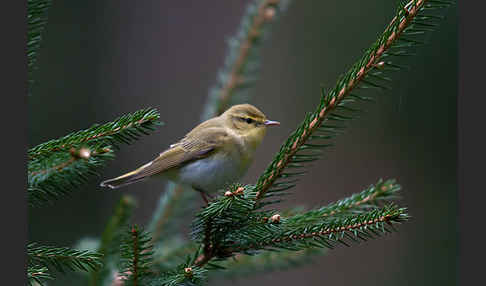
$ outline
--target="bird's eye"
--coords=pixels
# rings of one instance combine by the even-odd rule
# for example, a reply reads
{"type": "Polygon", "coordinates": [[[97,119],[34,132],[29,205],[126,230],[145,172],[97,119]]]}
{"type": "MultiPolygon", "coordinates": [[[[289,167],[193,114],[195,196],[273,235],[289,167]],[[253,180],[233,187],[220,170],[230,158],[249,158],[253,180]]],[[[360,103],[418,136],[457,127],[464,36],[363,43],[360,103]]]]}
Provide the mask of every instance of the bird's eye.
{"type": "Polygon", "coordinates": [[[254,120],[251,118],[246,118],[246,123],[250,124],[253,123],[254,120]]]}

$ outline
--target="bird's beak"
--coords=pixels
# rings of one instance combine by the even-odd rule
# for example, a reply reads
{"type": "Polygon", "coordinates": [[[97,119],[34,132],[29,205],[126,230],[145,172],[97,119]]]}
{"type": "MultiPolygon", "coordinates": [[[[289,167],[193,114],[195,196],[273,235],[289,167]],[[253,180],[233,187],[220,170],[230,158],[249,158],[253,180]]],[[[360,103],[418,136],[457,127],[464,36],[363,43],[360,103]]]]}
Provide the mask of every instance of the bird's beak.
{"type": "Polygon", "coordinates": [[[280,125],[280,122],[276,121],[268,120],[267,119],[264,123],[265,126],[280,125]]]}

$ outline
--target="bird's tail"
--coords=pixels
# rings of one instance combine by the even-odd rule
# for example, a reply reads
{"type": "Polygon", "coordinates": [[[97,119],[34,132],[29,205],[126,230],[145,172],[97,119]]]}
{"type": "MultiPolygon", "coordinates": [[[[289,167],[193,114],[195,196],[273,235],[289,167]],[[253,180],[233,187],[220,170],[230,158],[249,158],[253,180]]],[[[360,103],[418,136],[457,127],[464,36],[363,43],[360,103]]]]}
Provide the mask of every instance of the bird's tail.
{"type": "Polygon", "coordinates": [[[135,170],[120,176],[112,179],[106,180],[100,183],[101,188],[102,187],[110,187],[111,189],[115,189],[124,186],[137,182],[147,179],[149,177],[140,173],[140,172],[146,165],[143,166],[135,170]]]}

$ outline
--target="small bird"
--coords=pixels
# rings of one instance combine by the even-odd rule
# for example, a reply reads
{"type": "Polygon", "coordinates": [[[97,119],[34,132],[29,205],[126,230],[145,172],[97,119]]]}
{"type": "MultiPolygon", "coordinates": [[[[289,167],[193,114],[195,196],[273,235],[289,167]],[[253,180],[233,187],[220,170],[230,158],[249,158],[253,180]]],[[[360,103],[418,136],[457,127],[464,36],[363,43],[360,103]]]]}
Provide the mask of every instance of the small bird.
{"type": "Polygon", "coordinates": [[[180,184],[188,186],[201,193],[202,198],[208,203],[206,196],[240,179],[246,172],[253,159],[253,155],[265,136],[267,126],[281,125],[278,121],[268,120],[260,110],[249,104],[241,104],[233,106],[220,115],[201,123],[188,133],[178,142],[172,145],[152,161],[132,171],[118,177],[104,181],[99,185],[103,187],[109,187],[113,189],[154,177],[163,177],[180,184]]]}

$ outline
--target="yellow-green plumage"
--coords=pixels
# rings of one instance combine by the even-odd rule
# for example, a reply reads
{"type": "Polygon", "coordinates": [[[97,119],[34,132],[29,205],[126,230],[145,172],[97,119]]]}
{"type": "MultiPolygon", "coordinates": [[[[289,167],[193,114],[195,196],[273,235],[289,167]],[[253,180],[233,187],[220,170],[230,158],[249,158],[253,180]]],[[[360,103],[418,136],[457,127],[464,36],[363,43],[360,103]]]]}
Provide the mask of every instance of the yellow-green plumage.
{"type": "Polygon", "coordinates": [[[264,114],[255,107],[248,104],[234,105],[221,115],[203,122],[197,126],[178,142],[171,145],[169,149],[161,153],[157,158],[133,171],[113,179],[102,182],[100,186],[107,186],[111,188],[116,188],[149,178],[161,176],[181,184],[187,185],[197,190],[210,193],[236,181],[244,175],[252,161],[254,152],[261,142],[266,132],[266,127],[279,124],[278,122],[267,120],[264,114]]]}

